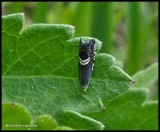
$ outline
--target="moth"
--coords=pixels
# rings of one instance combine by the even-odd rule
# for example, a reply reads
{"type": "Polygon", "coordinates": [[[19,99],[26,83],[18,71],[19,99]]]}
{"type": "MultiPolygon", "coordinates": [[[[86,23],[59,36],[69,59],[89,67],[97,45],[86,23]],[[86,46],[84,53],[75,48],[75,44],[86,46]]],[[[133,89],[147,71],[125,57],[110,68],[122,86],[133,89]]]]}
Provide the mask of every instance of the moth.
{"type": "Polygon", "coordinates": [[[83,90],[86,91],[88,87],[92,73],[94,64],[96,50],[95,39],[92,39],[88,42],[82,41],[81,37],[80,39],[79,50],[79,62],[78,66],[79,70],[79,78],[80,84],[83,90]]]}

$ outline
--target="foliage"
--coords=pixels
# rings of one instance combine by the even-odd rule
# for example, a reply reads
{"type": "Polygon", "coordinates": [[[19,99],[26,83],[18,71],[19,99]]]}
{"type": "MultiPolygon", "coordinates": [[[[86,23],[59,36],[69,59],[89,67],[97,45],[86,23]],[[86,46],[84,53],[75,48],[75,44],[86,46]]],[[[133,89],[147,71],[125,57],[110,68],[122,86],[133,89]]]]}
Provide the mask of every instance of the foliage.
{"type": "MultiPolygon", "coordinates": [[[[158,96],[156,91],[157,87],[158,73],[158,63],[152,63],[157,61],[158,46],[157,16],[157,3],[150,4],[146,2],[134,3],[122,3],[120,7],[119,2],[103,3],[103,10],[101,4],[90,2],[55,2],[51,3],[45,2],[42,3],[32,2],[4,2],[2,5],[2,14],[21,12],[25,12],[25,22],[24,15],[20,13],[8,15],[2,17],[2,106],[2,130],[24,130],[28,129],[37,130],[104,130],[158,130],[158,96]],[[91,36],[96,38],[96,45],[97,51],[94,70],[88,90],[84,92],[80,89],[78,78],[78,53],[79,37],[75,36],[91,36]],[[107,16],[96,15],[96,13],[103,11],[108,11],[107,16]],[[26,126],[14,126],[6,127],[6,124],[26,124],[26,126]],[[62,24],[30,24],[35,23],[64,23],[62,24]],[[127,44],[126,46],[123,34],[124,30],[126,35],[127,44]],[[104,54],[98,52],[102,46],[104,54]],[[127,17],[127,19],[122,19],[131,14],[135,17],[127,17]],[[134,26],[131,22],[138,18],[134,26]],[[124,71],[133,74],[132,78],[124,71]],[[100,30],[104,25],[102,36],[100,30]],[[133,12],[134,8],[136,6],[137,11],[133,12]],[[131,87],[134,81],[137,82],[131,87]],[[99,42],[99,36],[102,37],[99,42]],[[104,26],[107,22],[108,26],[104,26]],[[153,97],[157,97],[152,101],[153,97]],[[127,27],[123,28],[124,24],[127,27]],[[100,19],[101,24],[98,23],[100,19]],[[113,54],[117,60],[114,59],[113,54]],[[111,53],[111,55],[105,53],[111,53]]],[[[90,37],[80,37],[86,41],[90,40],[90,37]]]]}

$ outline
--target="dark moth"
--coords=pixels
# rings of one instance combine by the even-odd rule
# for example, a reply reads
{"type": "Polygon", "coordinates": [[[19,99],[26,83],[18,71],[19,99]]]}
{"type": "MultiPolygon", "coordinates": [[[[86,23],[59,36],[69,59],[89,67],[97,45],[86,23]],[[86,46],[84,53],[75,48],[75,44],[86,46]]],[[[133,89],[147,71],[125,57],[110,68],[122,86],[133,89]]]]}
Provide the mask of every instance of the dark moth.
{"type": "Polygon", "coordinates": [[[92,39],[88,42],[81,41],[83,40],[80,37],[79,53],[79,78],[80,84],[83,90],[84,90],[85,92],[88,87],[92,73],[94,64],[95,56],[96,45],[95,44],[95,39],[92,39]]]}

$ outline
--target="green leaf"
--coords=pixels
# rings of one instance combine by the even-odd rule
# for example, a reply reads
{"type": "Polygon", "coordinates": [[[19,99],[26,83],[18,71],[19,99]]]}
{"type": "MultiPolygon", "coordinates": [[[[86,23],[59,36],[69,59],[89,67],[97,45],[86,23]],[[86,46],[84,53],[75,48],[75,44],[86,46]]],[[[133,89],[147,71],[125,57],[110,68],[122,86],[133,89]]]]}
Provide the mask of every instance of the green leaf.
{"type": "Polygon", "coordinates": [[[107,108],[99,112],[89,113],[82,113],[101,122],[105,125],[105,130],[158,130],[158,101],[150,101],[144,102],[146,98],[147,94],[147,90],[145,89],[130,89],[125,93],[112,101],[105,107],[107,108]]]}
{"type": "Polygon", "coordinates": [[[155,84],[158,79],[158,63],[155,63],[153,64],[144,70],[138,72],[132,76],[136,83],[135,83],[134,87],[141,87],[152,88],[155,84]]]}
{"type": "Polygon", "coordinates": [[[30,129],[34,130],[54,130],[57,126],[57,122],[51,117],[53,116],[47,115],[43,115],[36,117],[33,123],[33,124],[37,126],[30,129]]]}
{"type": "Polygon", "coordinates": [[[65,125],[77,130],[103,130],[104,126],[102,123],[93,119],[83,115],[77,112],[70,110],[66,110],[62,111],[57,111],[56,116],[58,123],[63,126],[65,125]]]}
{"type": "Polygon", "coordinates": [[[3,103],[2,106],[2,130],[27,130],[30,128],[27,126],[31,124],[31,117],[30,113],[26,110],[27,109],[20,104],[14,103],[3,103]]]}
{"type": "MultiPolygon", "coordinates": [[[[24,22],[24,18],[23,14],[19,13],[18,14],[14,14],[6,16],[3,16],[2,19],[3,19],[2,22],[2,34],[5,35],[6,33],[6,36],[2,36],[2,40],[6,38],[4,37],[7,37],[7,35],[11,37],[9,38],[12,38],[12,41],[16,39],[16,35],[17,36],[22,28],[24,22]],[[15,37],[13,37],[14,35],[15,37]]],[[[13,45],[14,44],[15,46],[15,43],[12,44],[13,45]]],[[[11,44],[9,45],[7,46],[10,46],[11,44]]],[[[8,41],[9,43],[9,40],[8,41]]]]}
{"type": "Polygon", "coordinates": [[[75,7],[76,6],[75,10],[73,11],[73,15],[71,19],[70,19],[72,24],[76,26],[76,29],[75,36],[79,36],[82,35],[86,36],[90,34],[91,32],[91,24],[93,20],[91,19],[92,15],[93,2],[74,2],[76,3],[75,7]],[[81,10],[84,9],[86,10],[81,10]]]}
{"type": "Polygon", "coordinates": [[[124,62],[120,61],[121,60],[116,60],[115,63],[115,65],[123,69],[124,66],[124,62]]]}
{"type": "Polygon", "coordinates": [[[48,13],[48,9],[49,3],[47,2],[36,2],[35,5],[37,7],[34,8],[33,15],[34,22],[42,23],[46,22],[47,15],[48,13]]]}
{"type": "Polygon", "coordinates": [[[129,73],[132,74],[136,72],[139,70],[142,58],[142,55],[141,57],[143,46],[142,48],[143,42],[142,44],[141,39],[143,36],[141,35],[142,25],[143,25],[141,17],[140,7],[140,3],[136,2],[127,2],[127,6],[126,4],[127,10],[127,15],[126,19],[127,25],[126,30],[127,28],[127,44],[128,44],[127,67],[129,73]]]}
{"type": "MultiPolygon", "coordinates": [[[[129,75],[128,75],[114,64],[114,57],[106,54],[96,54],[95,65],[88,90],[85,92],[80,88],[78,76],[78,58],[79,38],[71,38],[74,33],[74,27],[69,25],[57,24],[35,24],[21,31],[24,20],[23,14],[14,14],[2,17],[2,98],[3,102],[10,101],[21,103],[29,110],[34,118],[39,115],[48,114],[54,117],[55,111],[64,109],[71,110],[78,112],[83,112],[98,111],[102,109],[105,102],[113,99],[125,92],[131,85],[133,81],[129,75]]],[[[96,41],[97,53],[101,46],[101,42],[95,38],[96,41]]],[[[81,38],[87,41],[91,39],[90,37],[83,37],[81,38]]]]}
{"type": "Polygon", "coordinates": [[[111,2],[93,2],[92,16],[91,29],[92,29],[91,34],[92,36],[96,36],[99,40],[100,39],[104,41],[104,44],[101,50],[102,52],[107,53],[111,53],[112,47],[113,46],[112,39],[112,30],[113,32],[112,28],[113,26],[112,23],[113,25],[112,19],[113,21],[113,3],[111,2]]]}

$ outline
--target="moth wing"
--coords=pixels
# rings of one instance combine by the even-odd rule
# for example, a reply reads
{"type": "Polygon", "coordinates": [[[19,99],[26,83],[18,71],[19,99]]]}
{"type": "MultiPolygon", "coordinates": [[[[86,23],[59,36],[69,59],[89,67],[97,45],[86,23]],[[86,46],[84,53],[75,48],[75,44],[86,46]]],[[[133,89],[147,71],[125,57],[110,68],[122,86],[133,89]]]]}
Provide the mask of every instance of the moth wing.
{"type": "Polygon", "coordinates": [[[85,91],[88,87],[88,83],[89,84],[93,69],[94,61],[95,52],[94,51],[95,43],[95,39],[94,41],[92,40],[89,42],[90,46],[89,44],[90,48],[90,51],[91,49],[90,54],[90,62],[89,63],[85,65],[81,65],[79,61],[79,78],[81,86],[85,91]]]}

